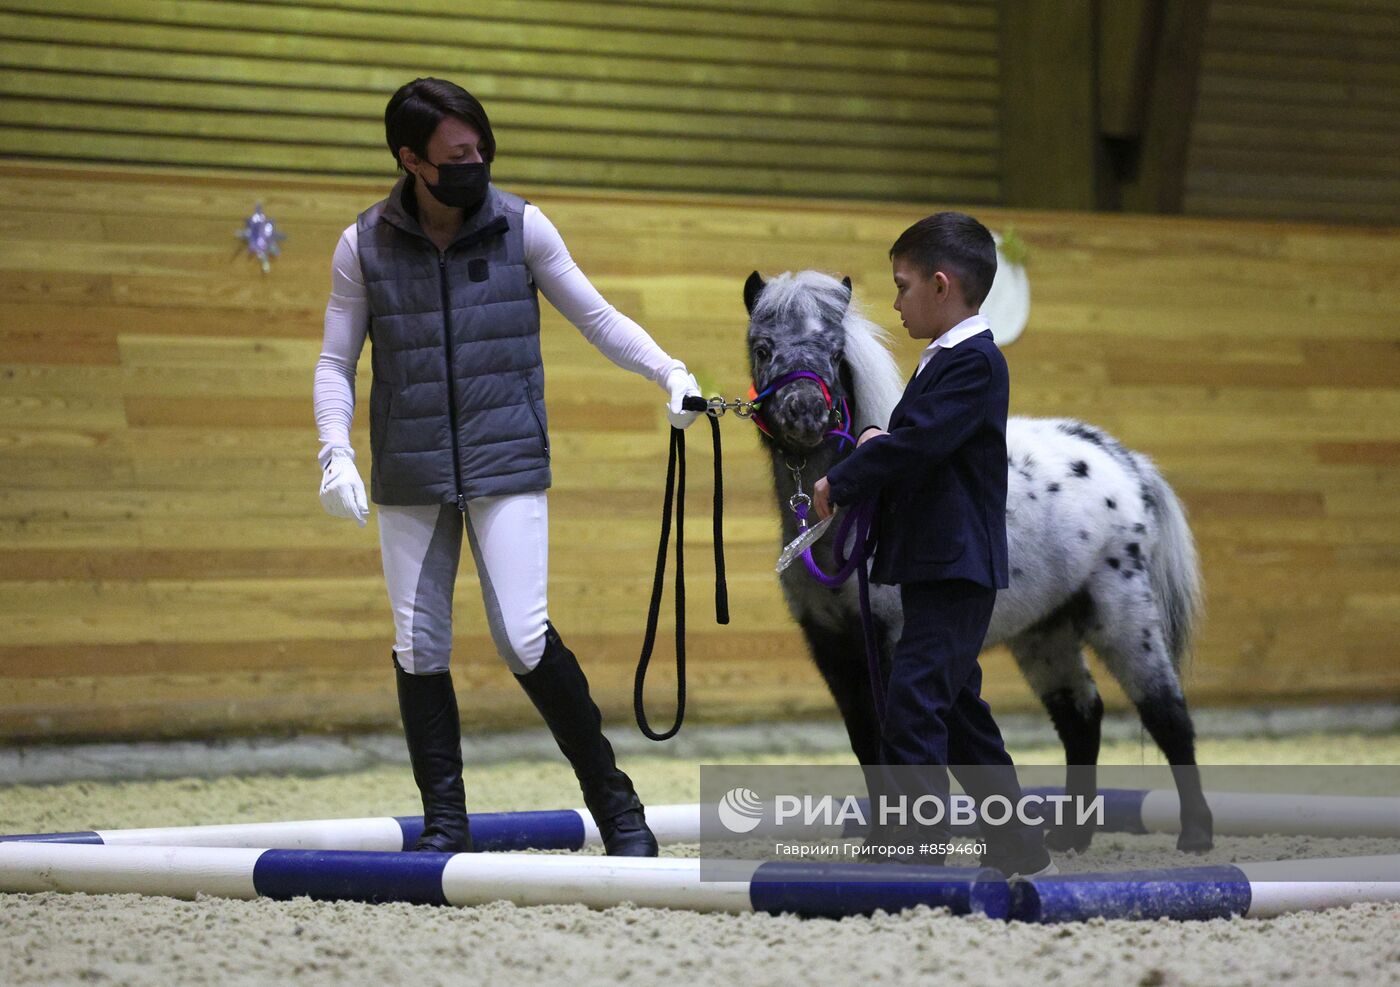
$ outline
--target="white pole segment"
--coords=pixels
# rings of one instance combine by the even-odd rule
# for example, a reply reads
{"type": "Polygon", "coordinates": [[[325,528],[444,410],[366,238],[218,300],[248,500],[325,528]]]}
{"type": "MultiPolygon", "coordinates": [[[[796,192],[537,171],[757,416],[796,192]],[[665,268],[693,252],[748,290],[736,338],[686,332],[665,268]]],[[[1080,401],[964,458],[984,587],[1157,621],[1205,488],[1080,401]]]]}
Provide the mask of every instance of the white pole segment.
{"type": "MultiPolygon", "coordinates": [[[[646,821],[661,845],[681,843],[696,843],[700,842],[701,816],[701,806],[697,804],[674,804],[645,807],[646,821]]],[[[583,812],[586,831],[591,842],[596,829],[590,815],[583,812]]],[[[705,834],[711,838],[715,838],[720,834],[705,834]]]]}
{"type": "MultiPolygon", "coordinates": [[[[1215,835],[1231,836],[1287,835],[1333,837],[1363,836],[1400,838],[1400,798],[1379,796],[1293,795],[1222,792],[1206,792],[1206,799],[1212,811],[1215,835]]],[[[1141,805],[1142,823],[1148,832],[1175,833],[1180,832],[1180,807],[1177,792],[1173,790],[1154,790],[1147,794],[1141,805]]]]}
{"type": "Polygon", "coordinates": [[[25,893],[54,892],[101,894],[132,893],[192,899],[201,894],[227,898],[253,899],[258,897],[253,881],[254,865],[264,850],[235,848],[135,847],[48,843],[0,843],[0,891],[25,893]]]}
{"type": "Polygon", "coordinates": [[[1400,854],[1328,859],[1311,859],[1235,864],[1251,882],[1251,903],[1246,917],[1266,918],[1297,911],[1312,911],[1364,902],[1400,902],[1400,854]]]}
{"type": "Polygon", "coordinates": [[[158,828],[96,831],[107,846],[151,846],[218,847],[392,851],[403,850],[403,832],[396,820],[390,817],[360,818],[158,828]]]}
{"type": "MultiPolygon", "coordinates": [[[[444,894],[450,904],[474,905],[507,899],[518,905],[582,904],[591,908],[607,908],[628,901],[643,907],[659,907],[710,912],[752,912],[748,881],[701,882],[699,858],[612,858],[603,856],[515,854],[458,854],[449,861],[442,877],[444,894]]],[[[738,862],[726,861],[726,868],[738,862]]]]}

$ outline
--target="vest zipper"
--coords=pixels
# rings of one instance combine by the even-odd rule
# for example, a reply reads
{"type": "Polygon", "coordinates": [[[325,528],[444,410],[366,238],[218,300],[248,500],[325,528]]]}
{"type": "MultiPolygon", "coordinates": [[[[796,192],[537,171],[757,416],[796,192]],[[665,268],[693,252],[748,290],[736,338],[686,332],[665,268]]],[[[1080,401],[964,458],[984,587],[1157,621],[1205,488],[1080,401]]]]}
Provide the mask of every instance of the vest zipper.
{"type": "Polygon", "coordinates": [[[539,414],[533,406],[533,397],[529,383],[528,374],[522,372],[522,379],[527,399],[526,403],[536,424],[543,454],[547,463],[550,458],[550,453],[546,430],[539,414]]]}
{"type": "Polygon", "coordinates": [[[443,311],[444,349],[447,374],[447,391],[452,443],[454,474],[454,483],[457,491],[456,506],[459,511],[466,511],[466,499],[461,487],[461,466],[457,430],[457,414],[455,402],[455,371],[453,367],[450,323],[450,307],[445,254],[439,251],[439,261],[440,283],[443,311]]]}

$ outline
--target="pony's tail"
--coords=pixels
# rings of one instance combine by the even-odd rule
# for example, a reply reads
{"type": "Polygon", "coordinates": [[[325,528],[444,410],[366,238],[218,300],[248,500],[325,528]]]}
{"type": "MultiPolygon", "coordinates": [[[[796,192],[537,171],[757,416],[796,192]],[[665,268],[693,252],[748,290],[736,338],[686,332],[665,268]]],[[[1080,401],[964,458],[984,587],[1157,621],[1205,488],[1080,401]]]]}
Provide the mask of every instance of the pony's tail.
{"type": "Polygon", "coordinates": [[[1140,454],[1135,454],[1147,494],[1151,499],[1149,506],[1157,516],[1159,532],[1158,544],[1148,565],[1150,581],[1163,622],[1163,632],[1173,663],[1179,667],[1189,655],[1194,635],[1201,617],[1203,606],[1201,579],[1198,556],[1184,507],[1150,459],[1140,454]]]}

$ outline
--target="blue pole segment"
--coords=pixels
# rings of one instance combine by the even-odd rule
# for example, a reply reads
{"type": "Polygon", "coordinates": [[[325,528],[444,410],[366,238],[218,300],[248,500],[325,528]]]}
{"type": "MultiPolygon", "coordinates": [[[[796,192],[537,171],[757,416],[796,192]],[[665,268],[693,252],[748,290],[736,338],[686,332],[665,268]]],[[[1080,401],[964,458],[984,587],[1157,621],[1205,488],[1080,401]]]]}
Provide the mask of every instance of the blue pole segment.
{"type": "Polygon", "coordinates": [[[259,856],[254,866],[253,883],[259,896],[281,900],[307,896],[315,900],[348,900],[372,903],[391,902],[446,905],[442,885],[442,874],[452,854],[359,851],[269,850],[259,856]]]}
{"type": "MultiPolygon", "coordinates": [[[[1103,832],[1146,834],[1147,830],[1142,819],[1142,806],[1149,792],[1144,790],[1100,788],[1097,793],[1104,800],[1104,823],[1098,829],[1103,832]]],[[[1066,794],[1062,787],[1033,787],[1022,790],[1024,795],[1055,796],[1066,794]]],[[[1077,819],[1078,808],[1069,803],[1065,808],[1065,820],[1072,825],[1077,819]]],[[[1043,813],[1049,826],[1053,821],[1052,806],[1047,804],[1043,813]]]]}
{"type": "MultiPolygon", "coordinates": [[[[861,819],[848,819],[843,823],[842,838],[849,839],[864,837],[868,832],[873,821],[870,799],[860,798],[856,801],[860,808],[861,819]]],[[[981,832],[978,822],[964,823],[944,823],[949,833],[956,836],[975,837],[981,832]]]]}
{"type": "Polygon", "coordinates": [[[750,900],[755,911],[773,914],[789,913],[804,917],[836,918],[871,914],[877,910],[895,912],[920,905],[949,908],[954,914],[964,915],[976,912],[1005,920],[1010,905],[1008,885],[1000,872],[992,869],[934,867],[913,865],[830,864],[810,862],[769,862],[757,867],[750,882],[750,900]]]}
{"type": "MultiPolygon", "coordinates": [[[[1104,823],[1099,829],[1104,832],[1143,834],[1148,832],[1142,818],[1142,806],[1149,792],[1145,790],[1102,788],[1097,791],[1104,801],[1104,823]]],[[[1023,788],[1023,795],[1060,796],[1065,794],[1064,788],[1056,785],[1023,788]]],[[[961,836],[978,836],[981,828],[977,823],[967,824],[958,823],[945,826],[951,834],[961,836]]],[[[864,835],[867,827],[853,820],[848,820],[843,827],[843,836],[850,838],[864,835]]],[[[1064,809],[1066,821],[1073,823],[1077,818],[1078,808],[1070,803],[1064,809]]],[[[1053,820],[1053,805],[1045,804],[1040,811],[1049,826],[1053,820]]],[[[859,799],[862,813],[868,820],[871,808],[867,799],[859,799]]]]}
{"type": "Polygon", "coordinates": [[[404,817],[394,817],[402,832],[402,850],[407,851],[411,849],[423,832],[425,819],[421,816],[406,816],[404,817]]]}
{"type": "Polygon", "coordinates": [[[1143,834],[1148,833],[1142,818],[1142,806],[1149,792],[1145,790],[1113,789],[1100,789],[1099,794],[1104,798],[1104,823],[1100,830],[1107,832],[1143,834]]]}
{"type": "Polygon", "coordinates": [[[577,850],[583,848],[585,837],[585,826],[580,813],[573,810],[544,810],[544,811],[488,813],[472,814],[469,818],[474,848],[481,851],[502,851],[528,849],[561,850],[577,850]]]}
{"type": "Polygon", "coordinates": [[[1086,873],[1029,879],[1011,884],[1010,920],[1045,924],[1082,921],[1092,918],[1201,920],[1247,914],[1252,898],[1250,881],[1238,867],[1225,865],[1113,873],[1086,873]]]}
{"type": "MultiPolygon", "coordinates": [[[[514,812],[474,813],[468,815],[474,850],[480,851],[509,851],[529,849],[558,850],[578,850],[583,847],[586,834],[583,820],[578,811],[568,809],[514,812]]],[[[395,817],[403,833],[403,850],[410,850],[424,829],[423,816],[395,817]]]]}
{"type": "Polygon", "coordinates": [[[72,843],[77,844],[104,845],[104,841],[97,832],[89,831],[35,834],[20,834],[0,836],[0,842],[72,843]]]}

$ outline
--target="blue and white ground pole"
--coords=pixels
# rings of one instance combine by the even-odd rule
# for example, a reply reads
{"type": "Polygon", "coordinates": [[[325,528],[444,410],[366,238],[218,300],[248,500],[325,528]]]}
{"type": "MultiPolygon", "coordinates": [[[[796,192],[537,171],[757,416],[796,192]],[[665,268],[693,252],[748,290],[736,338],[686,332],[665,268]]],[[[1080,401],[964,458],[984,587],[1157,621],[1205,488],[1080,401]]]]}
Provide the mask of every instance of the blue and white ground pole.
{"type": "Polygon", "coordinates": [[[1038,878],[1013,883],[1010,919],[1035,923],[1079,922],[1090,918],[1202,920],[1233,917],[1267,918],[1298,911],[1311,911],[1363,902],[1400,902],[1400,855],[1248,863],[1113,873],[1081,873],[1038,878]]]}
{"type": "Polygon", "coordinates": [[[640,906],[731,913],[758,912],[832,918],[911,908],[921,904],[1004,919],[1008,914],[1009,888],[996,870],[863,864],[755,863],[724,862],[728,873],[747,869],[746,880],[702,881],[699,858],[612,858],[604,856],[491,853],[451,854],[326,850],[283,850],[211,847],[108,846],[78,844],[15,842],[0,844],[0,892],[134,893],[192,899],[199,895],[234,898],[346,900],[466,906],[505,900],[520,905],[578,904],[605,909],[628,901],[640,906]]]}
{"type": "MultiPolygon", "coordinates": [[[[996,870],[856,863],[724,861],[725,871],[741,880],[702,881],[699,858],[625,859],[586,855],[547,855],[497,852],[528,849],[578,850],[601,845],[597,830],[585,809],[531,812],[472,814],[472,837],[482,853],[452,855],[404,853],[421,832],[422,817],[383,817],[0,836],[0,892],[142,893],[151,895],[336,899],[470,905],[507,899],[521,905],[578,904],[602,908],[629,901],[639,905],[707,911],[789,913],[812,917],[839,917],[925,905],[1037,923],[1077,921],[1095,917],[1134,919],[1205,919],[1228,916],[1265,917],[1367,901],[1400,901],[1400,855],[1271,862],[1038,878],[1009,885],[996,870]]],[[[1382,797],[1288,796],[1208,793],[1220,835],[1400,836],[1400,800],[1382,797]]],[[[1108,832],[1176,832],[1176,793],[1105,789],[1108,832]]],[[[700,842],[702,805],[648,806],[647,817],[661,844],[700,842]]],[[[777,835],[763,827],[736,839],[777,835]]]]}
{"type": "MultiPolygon", "coordinates": [[[[422,831],[422,816],[403,816],[33,834],[0,835],[0,841],[63,842],[96,844],[366,850],[388,851],[409,849],[422,831]]],[[[1214,816],[1214,833],[1221,836],[1295,835],[1300,836],[1400,838],[1400,798],[1371,796],[1331,796],[1209,792],[1205,794],[1214,816]]],[[[473,842],[480,850],[501,851],[529,849],[574,850],[602,846],[598,830],[586,809],[565,809],[471,814],[473,842]]],[[[1103,789],[1105,820],[1101,832],[1177,834],[1181,817],[1175,790],[1103,789]]],[[[646,817],[660,844],[701,843],[702,806],[698,804],[647,806],[646,817]]],[[[780,835],[780,830],[765,825],[733,839],[780,835]]],[[[707,841],[725,838],[724,830],[710,826],[703,835],[707,841]]],[[[1063,789],[1035,788],[1027,793],[1063,794],[1063,789]]]]}

